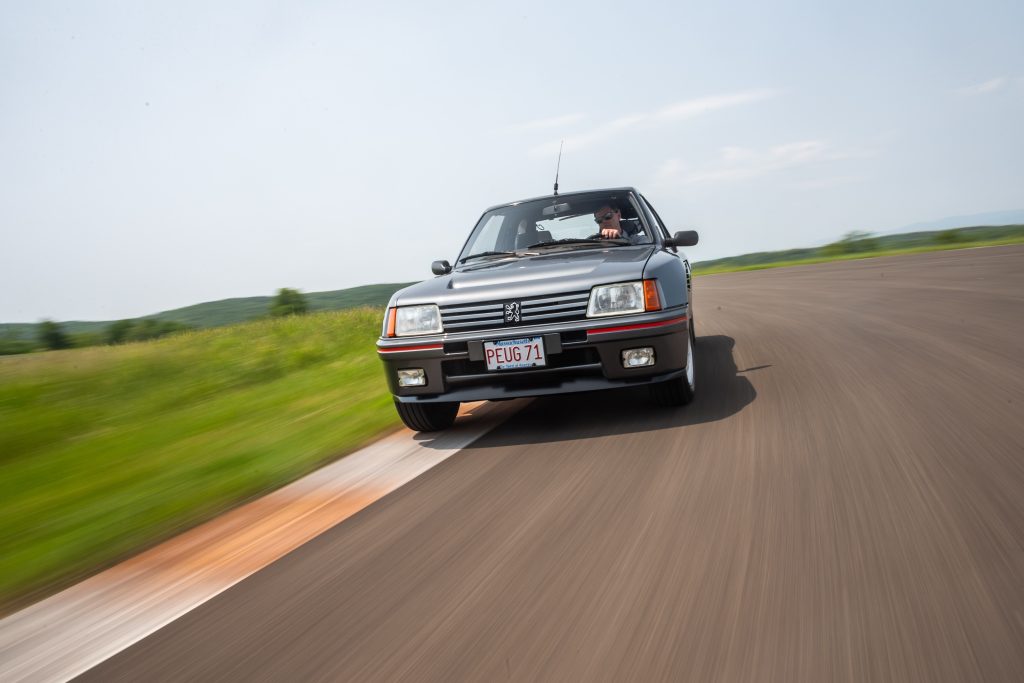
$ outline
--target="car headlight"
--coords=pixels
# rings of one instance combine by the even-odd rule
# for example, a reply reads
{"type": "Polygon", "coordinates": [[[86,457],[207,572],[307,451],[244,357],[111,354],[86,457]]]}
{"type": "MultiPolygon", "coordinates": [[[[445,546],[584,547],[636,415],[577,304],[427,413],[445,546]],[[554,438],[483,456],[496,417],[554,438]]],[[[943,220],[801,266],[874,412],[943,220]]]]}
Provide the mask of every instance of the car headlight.
{"type": "Polygon", "coordinates": [[[395,325],[394,330],[395,336],[406,336],[439,333],[443,330],[438,305],[430,304],[431,305],[407,306],[400,306],[395,309],[395,325]]]}
{"type": "Polygon", "coordinates": [[[641,281],[595,286],[591,291],[587,312],[587,317],[596,317],[645,312],[644,283],[641,281]]]}

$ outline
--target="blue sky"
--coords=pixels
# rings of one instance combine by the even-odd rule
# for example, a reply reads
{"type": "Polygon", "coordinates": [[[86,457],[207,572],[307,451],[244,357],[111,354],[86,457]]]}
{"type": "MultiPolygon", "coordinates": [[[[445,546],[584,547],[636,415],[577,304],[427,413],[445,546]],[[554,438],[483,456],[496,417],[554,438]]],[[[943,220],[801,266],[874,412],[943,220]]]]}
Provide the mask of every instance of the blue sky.
{"type": "Polygon", "coordinates": [[[431,260],[454,257],[482,209],[493,204],[550,192],[559,139],[565,139],[561,190],[624,185],[639,186],[673,229],[697,228],[703,241],[689,254],[695,261],[746,252],[826,243],[850,230],[884,231],[943,216],[1024,208],[1024,2],[701,3],[445,3],[443,8],[414,3],[263,2],[0,3],[0,257],[0,321],[122,318],[224,297],[269,294],[282,285],[312,291],[428,277],[431,260]]]}

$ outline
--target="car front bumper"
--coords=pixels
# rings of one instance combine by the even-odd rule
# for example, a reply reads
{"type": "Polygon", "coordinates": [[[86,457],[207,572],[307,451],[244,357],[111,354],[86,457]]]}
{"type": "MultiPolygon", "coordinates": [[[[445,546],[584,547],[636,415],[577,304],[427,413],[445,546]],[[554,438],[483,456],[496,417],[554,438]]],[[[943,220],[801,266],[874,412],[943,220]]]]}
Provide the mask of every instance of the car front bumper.
{"type": "Polygon", "coordinates": [[[476,332],[409,338],[381,338],[376,347],[384,366],[390,390],[398,402],[432,402],[496,400],[553,394],[588,391],[665,381],[685,374],[689,328],[689,310],[682,307],[667,311],[610,318],[592,319],[569,324],[525,326],[476,332]],[[542,336],[547,362],[546,367],[488,372],[483,354],[483,342],[542,336]],[[624,368],[621,361],[622,350],[652,346],[655,354],[655,365],[636,368],[624,368]],[[397,370],[423,368],[427,385],[414,387],[398,386],[397,370]]]}

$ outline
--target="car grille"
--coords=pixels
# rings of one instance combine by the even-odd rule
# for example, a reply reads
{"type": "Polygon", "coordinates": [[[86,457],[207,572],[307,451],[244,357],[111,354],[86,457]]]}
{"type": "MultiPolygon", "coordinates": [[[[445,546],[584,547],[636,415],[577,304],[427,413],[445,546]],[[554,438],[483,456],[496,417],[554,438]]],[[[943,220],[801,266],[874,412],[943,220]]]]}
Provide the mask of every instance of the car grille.
{"type": "Polygon", "coordinates": [[[470,304],[440,306],[443,327],[446,332],[459,332],[483,330],[514,328],[518,325],[531,325],[585,320],[590,290],[553,295],[547,295],[470,304]],[[505,304],[519,301],[521,308],[521,319],[519,323],[505,323],[505,304]]]}

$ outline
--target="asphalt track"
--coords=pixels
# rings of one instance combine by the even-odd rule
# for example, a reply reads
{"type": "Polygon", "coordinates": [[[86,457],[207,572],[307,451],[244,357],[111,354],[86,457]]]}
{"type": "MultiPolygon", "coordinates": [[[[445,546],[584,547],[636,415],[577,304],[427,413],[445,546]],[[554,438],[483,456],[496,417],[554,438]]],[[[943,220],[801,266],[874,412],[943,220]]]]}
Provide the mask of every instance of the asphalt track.
{"type": "Polygon", "coordinates": [[[538,399],[470,447],[84,675],[85,680],[423,680],[1020,681],[1024,664],[1024,247],[1013,246],[702,277],[695,280],[699,398],[687,409],[653,409],[637,391],[538,399]]]}

